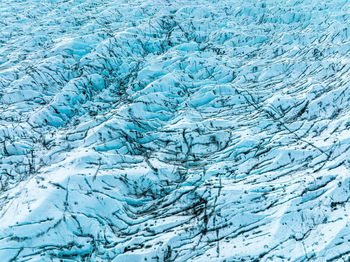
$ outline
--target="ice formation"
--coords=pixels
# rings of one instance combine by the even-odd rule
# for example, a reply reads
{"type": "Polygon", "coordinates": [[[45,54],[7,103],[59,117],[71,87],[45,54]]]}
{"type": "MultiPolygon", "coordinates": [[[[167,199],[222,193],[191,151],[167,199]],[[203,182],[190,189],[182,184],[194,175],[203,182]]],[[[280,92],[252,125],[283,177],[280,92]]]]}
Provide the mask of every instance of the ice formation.
{"type": "Polygon", "coordinates": [[[278,0],[144,0],[0,0],[0,261],[111,261],[116,262],[159,261],[350,261],[350,232],[349,228],[350,194],[350,70],[350,3],[345,0],[320,1],[278,0]]]}

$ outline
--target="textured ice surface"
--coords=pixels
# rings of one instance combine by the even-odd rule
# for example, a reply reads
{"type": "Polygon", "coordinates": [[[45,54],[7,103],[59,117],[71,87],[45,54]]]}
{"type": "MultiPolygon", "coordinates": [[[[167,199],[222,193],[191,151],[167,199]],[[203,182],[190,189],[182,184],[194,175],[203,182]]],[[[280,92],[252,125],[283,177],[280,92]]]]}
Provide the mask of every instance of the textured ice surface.
{"type": "Polygon", "coordinates": [[[350,193],[350,83],[350,34],[349,30],[350,8],[348,1],[244,0],[151,1],[95,0],[0,0],[0,261],[225,261],[348,261],[350,253],[349,205],[350,193]]]}

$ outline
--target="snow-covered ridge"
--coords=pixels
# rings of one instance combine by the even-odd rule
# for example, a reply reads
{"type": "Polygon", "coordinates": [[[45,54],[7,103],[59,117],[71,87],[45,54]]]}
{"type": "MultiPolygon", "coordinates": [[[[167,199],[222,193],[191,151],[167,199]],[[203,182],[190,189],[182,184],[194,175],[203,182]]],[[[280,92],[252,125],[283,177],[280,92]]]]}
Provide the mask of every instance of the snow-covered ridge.
{"type": "Polygon", "coordinates": [[[25,1],[5,0],[0,4],[0,261],[147,261],[310,261],[348,261],[350,253],[350,235],[348,218],[350,181],[349,175],[350,123],[349,59],[350,39],[348,28],[350,5],[347,1],[139,1],[69,0],[25,1]]]}

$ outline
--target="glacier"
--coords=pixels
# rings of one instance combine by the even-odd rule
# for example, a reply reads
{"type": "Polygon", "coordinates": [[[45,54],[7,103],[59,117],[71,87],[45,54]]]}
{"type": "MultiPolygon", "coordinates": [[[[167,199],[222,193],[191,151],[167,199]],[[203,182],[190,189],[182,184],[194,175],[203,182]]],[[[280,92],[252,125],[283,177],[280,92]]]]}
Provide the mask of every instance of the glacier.
{"type": "Polygon", "coordinates": [[[350,261],[350,114],[350,28],[350,3],[345,0],[264,0],[134,0],[1,0],[0,8],[0,261],[111,261],[115,262],[162,261],[350,261]]]}

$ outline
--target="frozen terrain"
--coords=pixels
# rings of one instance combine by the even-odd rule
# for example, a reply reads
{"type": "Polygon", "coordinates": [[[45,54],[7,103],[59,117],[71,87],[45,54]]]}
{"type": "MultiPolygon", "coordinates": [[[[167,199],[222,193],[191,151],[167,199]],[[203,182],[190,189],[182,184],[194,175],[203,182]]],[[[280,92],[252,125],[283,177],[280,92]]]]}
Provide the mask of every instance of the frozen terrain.
{"type": "Polygon", "coordinates": [[[0,261],[110,261],[114,262],[169,261],[350,261],[350,2],[337,0],[207,0],[107,0],[0,0],[0,261]]]}

